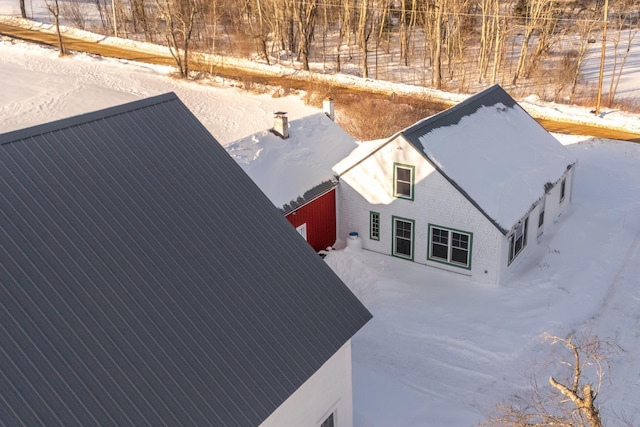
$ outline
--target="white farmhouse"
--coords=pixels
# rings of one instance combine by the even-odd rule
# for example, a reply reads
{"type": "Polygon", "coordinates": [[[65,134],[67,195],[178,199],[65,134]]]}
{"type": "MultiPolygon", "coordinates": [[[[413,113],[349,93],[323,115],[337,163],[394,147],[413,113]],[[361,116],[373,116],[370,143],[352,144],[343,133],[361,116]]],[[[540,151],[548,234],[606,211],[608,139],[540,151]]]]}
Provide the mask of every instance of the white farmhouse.
{"type": "Polygon", "coordinates": [[[363,248],[469,276],[477,282],[503,283],[544,238],[544,234],[570,204],[576,158],[528,114],[500,86],[494,86],[441,113],[421,121],[382,142],[365,144],[333,168],[340,175],[339,219],[339,237],[357,232],[361,238],[363,248]]]}

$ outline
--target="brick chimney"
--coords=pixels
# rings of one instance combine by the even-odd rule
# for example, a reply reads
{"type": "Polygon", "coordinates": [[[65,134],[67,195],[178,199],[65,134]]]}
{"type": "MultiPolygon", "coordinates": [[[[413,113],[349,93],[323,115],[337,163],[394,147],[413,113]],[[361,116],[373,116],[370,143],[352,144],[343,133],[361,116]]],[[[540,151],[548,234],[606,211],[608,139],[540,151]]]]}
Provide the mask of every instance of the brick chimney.
{"type": "Polygon", "coordinates": [[[326,115],[333,121],[335,121],[334,114],[334,100],[331,98],[327,98],[323,100],[323,110],[326,115]]]}
{"type": "Polygon", "coordinates": [[[283,139],[287,139],[289,136],[289,130],[288,119],[285,112],[275,112],[274,115],[274,125],[272,131],[283,139]]]}

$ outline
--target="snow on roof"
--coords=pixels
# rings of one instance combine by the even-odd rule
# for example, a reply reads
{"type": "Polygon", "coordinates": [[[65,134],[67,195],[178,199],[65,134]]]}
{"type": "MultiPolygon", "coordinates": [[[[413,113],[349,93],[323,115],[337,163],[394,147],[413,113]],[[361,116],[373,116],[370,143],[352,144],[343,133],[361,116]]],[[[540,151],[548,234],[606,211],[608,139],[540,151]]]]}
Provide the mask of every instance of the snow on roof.
{"type": "Polygon", "coordinates": [[[409,127],[388,139],[363,143],[348,156],[334,166],[334,170],[338,175],[342,175],[391,141],[401,136],[418,150],[460,191],[473,203],[505,234],[525,216],[536,201],[543,195],[545,184],[557,182],[568,167],[576,162],[576,157],[540,125],[499,86],[495,85],[440,113],[425,119],[409,127]]]}
{"type": "Polygon", "coordinates": [[[575,163],[576,158],[499,87],[495,86],[461,104],[428,120],[433,126],[422,124],[422,134],[415,134],[416,128],[409,129],[410,139],[444,175],[458,187],[490,217],[501,229],[508,231],[523,218],[534,204],[544,193],[544,184],[557,182],[569,165],[575,163]],[[437,126],[441,115],[460,115],[453,121],[449,117],[445,126],[437,126]],[[488,96],[490,102],[481,102],[488,96]],[[496,102],[501,99],[505,102],[496,102]]]}
{"type": "Polygon", "coordinates": [[[289,138],[283,139],[268,130],[262,131],[234,142],[226,146],[227,151],[277,207],[281,208],[303,196],[308,191],[335,178],[331,167],[357,147],[355,140],[323,113],[318,113],[289,122],[289,138]]]}
{"type": "Polygon", "coordinates": [[[378,139],[380,140],[363,141],[348,155],[333,166],[333,171],[339,176],[341,175],[356,165],[377,150],[389,142],[389,139],[378,139]]]}

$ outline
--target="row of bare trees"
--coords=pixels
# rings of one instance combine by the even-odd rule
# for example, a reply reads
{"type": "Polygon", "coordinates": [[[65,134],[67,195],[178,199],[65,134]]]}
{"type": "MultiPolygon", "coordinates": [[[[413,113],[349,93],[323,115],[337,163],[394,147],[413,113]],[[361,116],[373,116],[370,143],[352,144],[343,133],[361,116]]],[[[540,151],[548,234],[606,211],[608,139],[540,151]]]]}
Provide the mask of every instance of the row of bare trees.
{"type": "MultiPolygon", "coordinates": [[[[347,64],[363,77],[378,77],[379,64],[386,64],[389,75],[412,69],[424,77],[420,83],[429,86],[463,90],[473,81],[514,85],[544,76],[554,89],[553,97],[574,97],[580,81],[580,68],[602,28],[602,1],[596,0],[219,0],[95,0],[103,30],[124,37],[143,37],[148,41],[164,41],[169,45],[182,75],[188,75],[188,49],[225,55],[256,56],[269,63],[295,60],[304,71],[321,62],[323,71],[341,72],[347,64]]],[[[616,49],[622,52],[629,48],[637,30],[640,0],[617,0],[612,4],[611,27],[616,49]]],[[[78,25],[87,25],[75,12],[81,0],[60,0],[64,12],[78,25]]],[[[614,73],[620,73],[625,64],[626,55],[616,57],[614,73]]],[[[611,79],[609,94],[615,94],[617,80],[611,79]]]]}

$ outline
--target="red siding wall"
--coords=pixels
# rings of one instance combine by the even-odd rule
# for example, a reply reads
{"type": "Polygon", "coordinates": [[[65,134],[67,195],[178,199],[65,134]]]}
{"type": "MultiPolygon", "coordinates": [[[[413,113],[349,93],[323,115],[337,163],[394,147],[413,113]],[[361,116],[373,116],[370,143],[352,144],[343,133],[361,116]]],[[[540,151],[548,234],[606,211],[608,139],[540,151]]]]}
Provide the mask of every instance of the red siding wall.
{"type": "Polygon", "coordinates": [[[303,206],[297,210],[286,215],[286,218],[295,228],[305,223],[307,224],[307,241],[316,251],[323,250],[335,243],[336,237],[336,211],[335,188],[303,206]]]}

